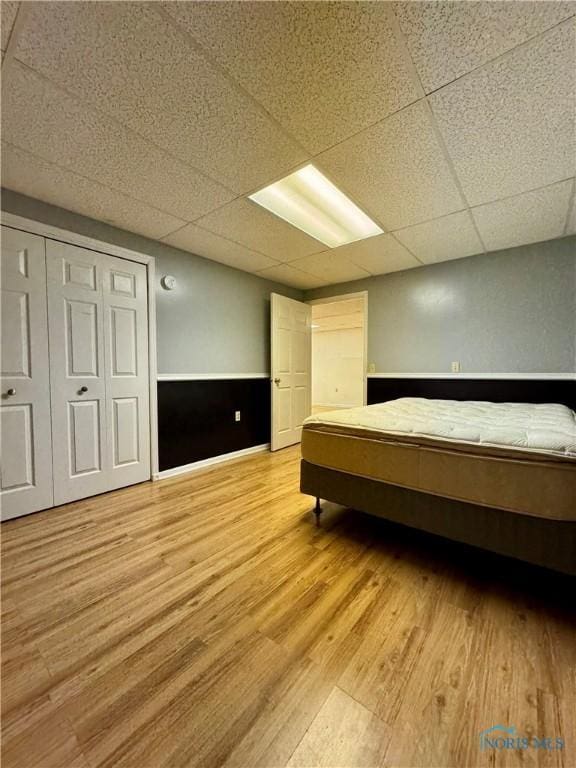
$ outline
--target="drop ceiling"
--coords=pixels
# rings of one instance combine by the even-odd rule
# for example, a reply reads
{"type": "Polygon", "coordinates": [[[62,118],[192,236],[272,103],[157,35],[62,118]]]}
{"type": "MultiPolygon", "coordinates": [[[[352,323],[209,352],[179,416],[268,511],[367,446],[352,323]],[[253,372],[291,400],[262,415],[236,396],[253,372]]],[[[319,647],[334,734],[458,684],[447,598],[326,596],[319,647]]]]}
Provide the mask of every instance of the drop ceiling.
{"type": "Polygon", "coordinates": [[[576,232],[576,2],[568,2],[268,2],[135,2],[2,2],[2,182],[4,187],[287,285],[306,289],[565,236],[576,232]],[[311,162],[383,228],[384,234],[332,250],[247,199],[248,195],[311,162]]]}
{"type": "Polygon", "coordinates": [[[350,299],[333,303],[312,304],[312,329],[313,333],[321,333],[327,331],[331,331],[356,328],[363,328],[365,317],[364,299],[350,299]]]}

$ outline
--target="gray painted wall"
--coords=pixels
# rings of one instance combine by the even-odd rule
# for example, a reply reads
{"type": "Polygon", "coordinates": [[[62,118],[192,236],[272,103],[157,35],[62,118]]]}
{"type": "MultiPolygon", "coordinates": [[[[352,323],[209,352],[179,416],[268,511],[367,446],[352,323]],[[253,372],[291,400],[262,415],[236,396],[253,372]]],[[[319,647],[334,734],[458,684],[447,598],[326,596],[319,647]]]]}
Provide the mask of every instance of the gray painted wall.
{"type": "Polygon", "coordinates": [[[270,368],[269,332],[270,292],[276,292],[298,299],[302,298],[302,291],[283,286],[111,226],[32,199],[8,190],[2,190],[2,207],[5,211],[154,256],[156,260],[157,290],[157,341],[159,373],[268,373],[270,368]],[[177,279],[177,288],[170,292],[161,288],[159,281],[164,274],[173,274],[177,279]]]}
{"type": "Polygon", "coordinates": [[[157,314],[158,370],[162,373],[267,373],[269,369],[269,294],[274,291],[298,299],[311,299],[368,289],[369,298],[369,361],[375,363],[377,372],[449,373],[451,362],[458,359],[464,372],[513,372],[560,373],[576,371],[576,236],[323,288],[303,293],[257,277],[4,189],[1,207],[6,211],[155,256],[157,271],[157,314]],[[158,282],[163,273],[176,276],[179,285],[174,292],[163,291],[158,282]]]}
{"type": "Polygon", "coordinates": [[[368,290],[368,360],[375,363],[377,372],[450,372],[452,361],[460,361],[463,372],[519,372],[560,373],[576,371],[576,236],[491,253],[306,292],[306,300],[363,290],[368,290]]]}

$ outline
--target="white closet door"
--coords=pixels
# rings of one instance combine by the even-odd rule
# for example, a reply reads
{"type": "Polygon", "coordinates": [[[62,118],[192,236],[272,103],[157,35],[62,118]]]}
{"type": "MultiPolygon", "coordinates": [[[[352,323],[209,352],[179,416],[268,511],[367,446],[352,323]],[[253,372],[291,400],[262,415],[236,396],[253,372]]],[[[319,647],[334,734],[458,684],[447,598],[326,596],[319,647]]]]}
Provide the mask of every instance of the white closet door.
{"type": "Polygon", "coordinates": [[[146,268],[142,265],[82,248],[47,240],[48,292],[52,386],[51,392],[54,444],[59,447],[54,453],[54,496],[56,505],[145,480],[150,478],[148,359],[148,326],[146,268]]]}
{"type": "Polygon", "coordinates": [[[106,389],[106,413],[108,440],[110,447],[110,476],[109,487],[114,488],[150,479],[149,375],[148,350],[148,324],[147,275],[145,266],[112,257],[102,257],[104,301],[106,389]]]}
{"type": "Polygon", "coordinates": [[[54,503],[59,504],[106,491],[108,487],[109,450],[106,438],[106,384],[104,354],[104,332],[101,258],[99,253],[62,243],[46,240],[52,417],[54,453],[54,503]]]}
{"type": "Polygon", "coordinates": [[[47,315],[46,304],[46,267],[44,238],[8,228],[2,227],[1,286],[2,321],[1,326],[1,371],[0,434],[2,452],[0,482],[1,519],[5,520],[52,506],[53,501],[52,472],[52,450],[50,416],[47,315]]]}

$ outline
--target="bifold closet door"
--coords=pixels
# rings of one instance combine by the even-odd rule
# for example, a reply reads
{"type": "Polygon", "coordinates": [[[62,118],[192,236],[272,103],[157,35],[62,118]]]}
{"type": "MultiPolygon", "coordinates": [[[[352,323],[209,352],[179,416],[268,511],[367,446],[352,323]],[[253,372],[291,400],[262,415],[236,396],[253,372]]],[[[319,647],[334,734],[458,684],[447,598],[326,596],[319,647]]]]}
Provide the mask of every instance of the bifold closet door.
{"type": "Polygon", "coordinates": [[[109,460],[110,488],[115,488],[147,480],[151,477],[150,450],[148,324],[147,274],[145,266],[109,256],[102,256],[105,342],[106,395],[106,424],[110,454],[109,460]]]}
{"type": "Polygon", "coordinates": [[[1,285],[1,372],[0,437],[2,448],[0,483],[0,503],[2,521],[52,506],[53,500],[48,350],[45,243],[43,238],[2,226],[1,285]]]}
{"type": "Polygon", "coordinates": [[[61,504],[150,478],[148,387],[148,332],[146,270],[144,266],[75,246],[46,240],[51,384],[52,426],[54,449],[54,504],[61,504]]]}

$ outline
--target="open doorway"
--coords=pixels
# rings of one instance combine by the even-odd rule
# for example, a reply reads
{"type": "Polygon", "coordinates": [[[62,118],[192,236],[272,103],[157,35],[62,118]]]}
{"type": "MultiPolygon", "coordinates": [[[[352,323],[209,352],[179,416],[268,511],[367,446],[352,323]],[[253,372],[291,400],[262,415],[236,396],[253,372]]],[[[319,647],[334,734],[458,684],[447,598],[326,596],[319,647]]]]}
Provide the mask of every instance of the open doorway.
{"type": "Polygon", "coordinates": [[[367,335],[367,292],[362,292],[326,299],[311,301],[312,353],[311,380],[312,384],[311,410],[313,414],[331,410],[366,405],[367,335]]]}

